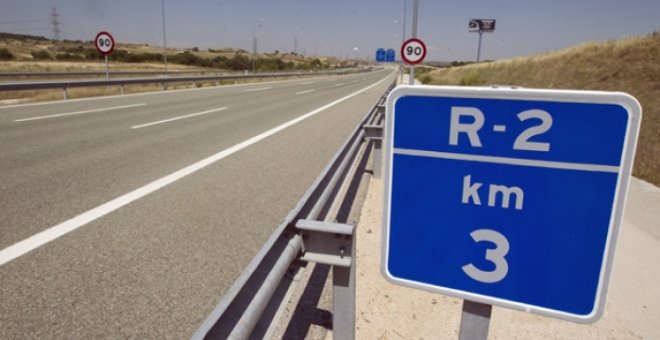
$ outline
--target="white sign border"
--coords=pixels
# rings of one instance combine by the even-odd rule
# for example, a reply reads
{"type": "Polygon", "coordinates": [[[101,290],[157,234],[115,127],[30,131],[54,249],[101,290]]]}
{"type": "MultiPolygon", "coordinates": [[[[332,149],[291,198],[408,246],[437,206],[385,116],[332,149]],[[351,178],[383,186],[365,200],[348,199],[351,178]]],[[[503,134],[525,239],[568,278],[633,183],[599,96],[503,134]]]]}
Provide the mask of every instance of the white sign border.
{"type": "Polygon", "coordinates": [[[642,115],[642,109],[638,101],[629,94],[622,92],[529,89],[513,87],[470,87],[417,85],[413,86],[401,85],[389,93],[386,102],[386,125],[384,133],[385,149],[385,164],[384,193],[381,271],[386,280],[394,284],[415,288],[469,300],[561,319],[577,323],[586,324],[595,322],[602,317],[612,269],[614,255],[624,211],[642,115]],[[603,259],[604,264],[601,270],[594,307],[591,313],[584,315],[569,313],[514,301],[437,286],[396,277],[389,273],[387,266],[389,251],[390,212],[392,171],[393,135],[395,112],[394,107],[398,99],[405,96],[427,96],[434,97],[490,99],[530,100],[577,103],[606,104],[621,105],[628,113],[628,122],[615,194],[603,259]]]}

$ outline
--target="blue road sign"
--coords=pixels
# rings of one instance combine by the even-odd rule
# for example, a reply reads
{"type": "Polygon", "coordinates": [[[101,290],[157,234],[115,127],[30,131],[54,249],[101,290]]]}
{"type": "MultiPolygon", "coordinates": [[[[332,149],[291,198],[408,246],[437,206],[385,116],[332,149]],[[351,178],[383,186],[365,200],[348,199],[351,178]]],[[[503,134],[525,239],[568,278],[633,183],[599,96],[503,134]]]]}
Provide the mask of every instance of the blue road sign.
{"type": "Polygon", "coordinates": [[[381,48],[378,48],[376,52],[376,61],[379,62],[385,62],[386,60],[386,53],[385,49],[381,48]]]}
{"type": "Polygon", "coordinates": [[[389,62],[395,62],[395,56],[396,54],[394,49],[388,49],[386,52],[386,61],[389,62]]]}
{"type": "Polygon", "coordinates": [[[392,282],[484,303],[507,307],[582,323],[594,322],[602,315],[616,242],[631,170],[642,110],[635,98],[623,93],[464,87],[403,86],[392,91],[387,100],[386,157],[386,198],[383,243],[383,275],[392,282]]]}

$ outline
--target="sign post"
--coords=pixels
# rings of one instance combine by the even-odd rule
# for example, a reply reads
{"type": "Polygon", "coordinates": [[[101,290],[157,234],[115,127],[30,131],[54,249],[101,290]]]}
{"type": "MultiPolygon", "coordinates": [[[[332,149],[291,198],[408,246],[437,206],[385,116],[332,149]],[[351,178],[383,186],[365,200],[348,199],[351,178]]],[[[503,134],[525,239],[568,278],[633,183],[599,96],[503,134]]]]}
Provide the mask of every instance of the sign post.
{"type": "Polygon", "coordinates": [[[496,20],[494,19],[473,19],[469,21],[469,26],[468,28],[469,32],[478,32],[479,34],[478,50],[477,57],[477,64],[480,60],[480,56],[482,37],[483,33],[486,32],[490,33],[494,32],[496,20]]]}
{"type": "Polygon", "coordinates": [[[106,67],[106,78],[110,79],[109,78],[109,69],[108,56],[114,49],[115,44],[114,39],[110,33],[104,31],[97,33],[95,40],[95,46],[97,50],[100,54],[104,56],[106,67]]]}
{"type": "Polygon", "coordinates": [[[424,60],[427,51],[426,46],[422,40],[415,38],[410,38],[402,44],[400,52],[402,60],[411,66],[410,79],[410,85],[414,85],[414,66],[424,60]]]}
{"type": "Polygon", "coordinates": [[[487,328],[491,304],[581,323],[595,322],[602,315],[629,181],[641,118],[641,106],[632,96],[618,92],[572,91],[473,87],[403,86],[391,91],[386,103],[386,195],[383,240],[382,272],[386,279],[396,284],[432,291],[465,299],[464,313],[475,317],[476,323],[487,328]]]}

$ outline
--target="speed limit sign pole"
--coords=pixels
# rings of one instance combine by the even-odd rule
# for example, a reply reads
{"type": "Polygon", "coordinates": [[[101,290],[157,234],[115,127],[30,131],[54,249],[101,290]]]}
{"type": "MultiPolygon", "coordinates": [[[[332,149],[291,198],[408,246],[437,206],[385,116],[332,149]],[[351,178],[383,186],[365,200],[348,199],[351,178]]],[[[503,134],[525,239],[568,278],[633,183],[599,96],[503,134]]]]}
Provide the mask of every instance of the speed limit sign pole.
{"type": "Polygon", "coordinates": [[[114,39],[110,33],[104,31],[97,33],[95,40],[95,46],[97,50],[100,54],[104,56],[106,67],[106,78],[109,79],[109,70],[108,55],[113,51],[115,43],[114,44],[114,39]]]}
{"type": "Polygon", "coordinates": [[[108,56],[106,55],[104,56],[106,68],[106,79],[109,79],[109,67],[108,56]]]}
{"type": "Polygon", "coordinates": [[[419,39],[415,38],[411,38],[404,42],[401,48],[401,56],[404,61],[409,64],[411,68],[410,77],[410,85],[414,85],[415,71],[415,65],[423,61],[426,55],[426,47],[423,41],[419,39]]]}
{"type": "Polygon", "coordinates": [[[419,39],[417,39],[417,28],[418,6],[418,0],[414,0],[413,11],[412,38],[405,41],[401,47],[401,59],[410,65],[410,75],[409,84],[414,86],[415,74],[415,65],[423,61],[426,54],[426,45],[419,39]]]}

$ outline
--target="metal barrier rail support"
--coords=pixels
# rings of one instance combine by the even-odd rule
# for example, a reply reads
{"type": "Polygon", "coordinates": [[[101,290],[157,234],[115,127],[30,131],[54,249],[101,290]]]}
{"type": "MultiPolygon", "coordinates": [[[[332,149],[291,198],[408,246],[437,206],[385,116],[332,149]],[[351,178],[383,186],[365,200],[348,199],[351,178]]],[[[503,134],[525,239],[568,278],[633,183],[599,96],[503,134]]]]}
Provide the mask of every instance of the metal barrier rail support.
{"type": "Polygon", "coordinates": [[[278,308],[287,303],[284,292],[291,286],[292,280],[289,274],[301,269],[296,260],[332,265],[333,271],[333,339],[355,339],[355,247],[354,236],[355,226],[336,222],[329,212],[339,203],[338,196],[340,190],[347,181],[351,166],[357,159],[360,147],[371,142],[375,146],[374,165],[374,175],[382,173],[382,157],[381,153],[385,97],[394,86],[394,82],[372,109],[315,181],[295,207],[275,231],[196,332],[191,339],[236,339],[263,338],[274,325],[278,308]]]}

